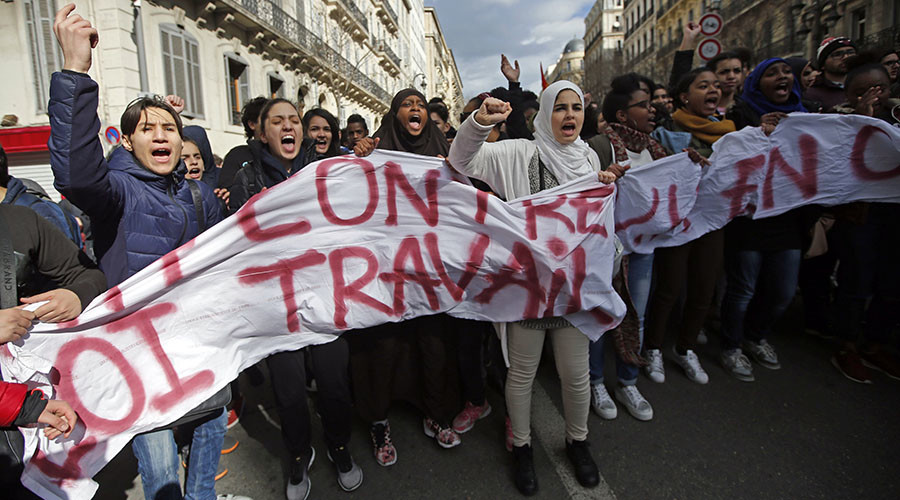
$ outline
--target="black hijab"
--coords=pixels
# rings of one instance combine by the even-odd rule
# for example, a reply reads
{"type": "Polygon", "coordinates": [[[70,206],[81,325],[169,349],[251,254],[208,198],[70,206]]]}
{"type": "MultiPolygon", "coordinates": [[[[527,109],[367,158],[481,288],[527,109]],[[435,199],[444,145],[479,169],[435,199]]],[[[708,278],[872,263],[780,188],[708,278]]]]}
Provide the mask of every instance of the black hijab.
{"type": "Polygon", "coordinates": [[[397,93],[392,101],[390,110],[384,117],[380,126],[372,137],[381,139],[377,149],[400,151],[429,156],[447,156],[449,152],[449,145],[444,134],[431,119],[426,105],[423,109],[423,128],[421,133],[417,136],[410,135],[396,117],[402,102],[410,96],[418,96],[423,103],[427,103],[425,96],[421,93],[413,89],[406,89],[397,93]]]}

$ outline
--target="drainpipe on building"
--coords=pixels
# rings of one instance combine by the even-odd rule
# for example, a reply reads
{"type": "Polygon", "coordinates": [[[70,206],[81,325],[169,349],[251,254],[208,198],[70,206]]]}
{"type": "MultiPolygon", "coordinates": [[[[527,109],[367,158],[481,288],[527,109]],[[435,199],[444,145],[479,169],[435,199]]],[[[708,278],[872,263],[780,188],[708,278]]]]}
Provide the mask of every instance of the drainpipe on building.
{"type": "Polygon", "coordinates": [[[134,21],[133,30],[137,51],[138,63],[140,82],[140,90],[142,95],[149,94],[149,84],[147,72],[146,55],[142,23],[141,0],[133,0],[132,3],[134,10],[134,21]]]}

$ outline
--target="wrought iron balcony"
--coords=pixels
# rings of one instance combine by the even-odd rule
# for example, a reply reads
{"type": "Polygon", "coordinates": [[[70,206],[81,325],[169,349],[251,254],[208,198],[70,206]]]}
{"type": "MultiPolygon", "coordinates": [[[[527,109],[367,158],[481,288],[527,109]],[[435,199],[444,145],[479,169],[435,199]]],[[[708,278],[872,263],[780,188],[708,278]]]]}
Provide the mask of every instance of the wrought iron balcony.
{"type": "Polygon", "coordinates": [[[399,29],[399,18],[387,0],[376,0],[377,9],[376,13],[385,23],[388,30],[392,33],[396,33],[399,29]]]}
{"type": "Polygon", "coordinates": [[[368,35],[369,26],[367,18],[352,0],[325,0],[325,4],[335,6],[330,15],[346,29],[354,29],[355,40],[364,40],[368,35]]]}
{"type": "Polygon", "coordinates": [[[398,70],[399,71],[401,67],[401,60],[397,54],[386,44],[384,46],[384,52],[387,57],[390,61],[394,63],[398,70]]]}
{"type": "Polygon", "coordinates": [[[329,70],[338,77],[345,79],[357,88],[369,94],[385,106],[392,100],[388,92],[373,81],[332,48],[324,43],[318,36],[307,29],[302,23],[269,0],[221,0],[220,4],[227,8],[231,8],[247,17],[255,24],[269,30],[280,38],[301,49],[311,61],[310,66],[316,66],[316,62],[325,69],[329,70]]]}

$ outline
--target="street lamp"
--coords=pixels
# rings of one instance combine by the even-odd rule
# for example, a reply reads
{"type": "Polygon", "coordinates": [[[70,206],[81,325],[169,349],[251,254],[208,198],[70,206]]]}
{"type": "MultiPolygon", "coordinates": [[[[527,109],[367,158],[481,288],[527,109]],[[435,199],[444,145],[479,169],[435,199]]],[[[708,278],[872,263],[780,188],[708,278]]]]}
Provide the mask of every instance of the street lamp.
{"type": "Polygon", "coordinates": [[[426,92],[427,88],[427,82],[426,75],[423,73],[418,73],[413,76],[412,83],[412,87],[415,88],[415,83],[417,78],[421,77],[421,81],[420,86],[422,89],[423,94],[426,92]]]}

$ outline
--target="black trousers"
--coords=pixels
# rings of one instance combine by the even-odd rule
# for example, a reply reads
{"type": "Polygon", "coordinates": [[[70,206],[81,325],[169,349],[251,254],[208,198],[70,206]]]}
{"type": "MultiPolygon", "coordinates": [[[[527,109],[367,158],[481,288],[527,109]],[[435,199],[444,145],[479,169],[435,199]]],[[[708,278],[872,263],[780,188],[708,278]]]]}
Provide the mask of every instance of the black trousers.
{"type": "MultiPolygon", "coordinates": [[[[349,354],[346,340],[341,337],[326,344],[308,347],[311,366],[317,385],[317,407],[322,420],[326,442],[331,448],[348,444],[350,438],[352,421],[352,406],[348,372],[349,354]]],[[[303,350],[276,353],[267,359],[276,405],[280,418],[284,443],[291,457],[308,457],[310,448],[310,415],[307,401],[305,360],[303,350]]]]}

